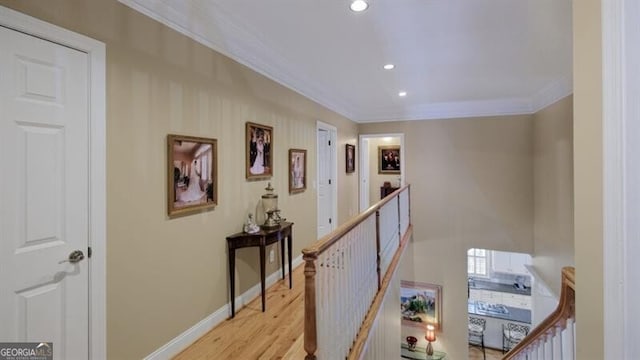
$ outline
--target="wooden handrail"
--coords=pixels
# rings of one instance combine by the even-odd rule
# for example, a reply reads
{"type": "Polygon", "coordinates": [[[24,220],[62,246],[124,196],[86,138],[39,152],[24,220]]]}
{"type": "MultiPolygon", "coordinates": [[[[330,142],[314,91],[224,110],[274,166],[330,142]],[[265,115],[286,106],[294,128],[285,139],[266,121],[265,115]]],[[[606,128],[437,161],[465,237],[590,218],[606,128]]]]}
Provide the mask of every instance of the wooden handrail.
{"type": "Polygon", "coordinates": [[[357,216],[349,220],[332,232],[317,241],[308,247],[302,250],[303,255],[309,258],[317,258],[319,254],[323,252],[350,231],[364,221],[370,216],[373,215],[388,202],[396,198],[396,196],[406,188],[410,187],[410,185],[405,185],[387,196],[357,216]]]}
{"type": "Polygon", "coordinates": [[[406,185],[390,194],[365,211],[344,224],[312,245],[302,250],[305,266],[304,270],[305,278],[305,315],[304,348],[306,353],[305,360],[317,360],[316,352],[319,346],[318,339],[318,327],[316,290],[316,283],[318,276],[318,266],[324,266],[318,260],[337,243],[358,226],[370,220],[375,215],[375,248],[371,250],[376,252],[375,266],[370,269],[377,272],[377,289],[370,299],[372,305],[358,322],[361,322],[355,336],[354,343],[349,346],[349,353],[353,353],[356,345],[361,353],[363,349],[378,311],[391,280],[391,276],[398,265],[399,257],[404,249],[412,231],[409,215],[410,210],[405,215],[408,222],[402,223],[400,215],[401,195],[405,190],[408,197],[410,185],[406,185]],[[385,266],[385,273],[381,275],[381,244],[380,234],[381,230],[380,211],[384,206],[393,201],[398,201],[398,222],[395,226],[397,233],[397,249],[390,260],[390,264],[385,266]],[[402,230],[403,224],[408,225],[402,230]]]}
{"type": "Polygon", "coordinates": [[[556,328],[560,327],[562,329],[566,328],[567,319],[575,318],[575,268],[571,267],[564,267],[562,270],[562,280],[560,300],[556,309],[541,323],[535,328],[521,341],[503,357],[503,360],[515,359],[519,355],[535,344],[539,340],[550,334],[553,334],[556,328]]]}

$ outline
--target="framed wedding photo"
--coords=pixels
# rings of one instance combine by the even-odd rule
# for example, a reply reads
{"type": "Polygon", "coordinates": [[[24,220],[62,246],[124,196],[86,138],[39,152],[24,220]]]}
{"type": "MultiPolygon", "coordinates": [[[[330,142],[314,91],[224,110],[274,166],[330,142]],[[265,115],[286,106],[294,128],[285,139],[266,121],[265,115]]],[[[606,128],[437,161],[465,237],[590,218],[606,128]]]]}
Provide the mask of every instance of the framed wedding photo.
{"type": "Polygon", "coordinates": [[[400,146],[395,145],[391,146],[378,146],[378,174],[400,174],[400,146]]]}
{"type": "Polygon", "coordinates": [[[248,122],[246,124],[246,179],[262,179],[271,178],[273,173],[272,149],[273,143],[273,128],[269,126],[248,122]]]}
{"type": "Polygon", "coordinates": [[[346,173],[351,173],[355,172],[355,145],[347,144],[346,143],[345,159],[346,169],[346,173]]]}
{"type": "Polygon", "coordinates": [[[289,193],[297,193],[302,192],[307,188],[306,165],[307,161],[306,158],[307,150],[299,149],[289,149],[289,193]]]}
{"type": "Polygon", "coordinates": [[[168,154],[167,158],[168,178],[168,213],[170,217],[194,211],[210,209],[217,205],[217,139],[175,135],[169,134],[167,140],[168,154]]]}

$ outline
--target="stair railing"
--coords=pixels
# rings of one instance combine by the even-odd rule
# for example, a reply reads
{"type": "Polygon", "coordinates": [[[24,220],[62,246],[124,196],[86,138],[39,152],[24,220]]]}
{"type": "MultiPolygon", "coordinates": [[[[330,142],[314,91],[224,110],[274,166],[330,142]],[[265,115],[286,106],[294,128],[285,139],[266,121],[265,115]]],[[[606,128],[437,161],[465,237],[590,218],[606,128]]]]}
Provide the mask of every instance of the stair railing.
{"type": "Polygon", "coordinates": [[[556,309],[521,341],[503,357],[503,360],[514,360],[518,359],[533,360],[571,360],[575,359],[575,269],[572,267],[566,267],[562,269],[562,278],[561,293],[559,303],[556,309]]]}
{"type": "Polygon", "coordinates": [[[397,190],[303,251],[305,282],[305,315],[304,338],[305,360],[323,360],[344,359],[350,356],[355,345],[361,349],[362,341],[356,342],[362,329],[368,329],[370,325],[365,324],[365,320],[371,317],[370,313],[375,300],[386,290],[385,281],[389,272],[394,272],[398,262],[397,257],[406,235],[411,232],[409,194],[410,187],[407,185],[397,190]]]}

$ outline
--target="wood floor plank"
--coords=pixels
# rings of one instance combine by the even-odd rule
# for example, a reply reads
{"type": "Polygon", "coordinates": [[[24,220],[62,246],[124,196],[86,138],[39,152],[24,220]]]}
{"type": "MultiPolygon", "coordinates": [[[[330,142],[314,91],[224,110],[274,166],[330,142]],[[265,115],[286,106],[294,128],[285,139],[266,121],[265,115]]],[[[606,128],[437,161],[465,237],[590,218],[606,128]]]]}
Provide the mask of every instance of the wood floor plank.
{"type": "MultiPolygon", "coordinates": [[[[275,284],[268,290],[266,298],[266,312],[261,313],[261,300],[259,296],[237,312],[235,318],[225,321],[210,331],[174,358],[176,360],[271,360],[275,359],[290,360],[299,360],[305,358],[303,334],[304,326],[304,280],[303,265],[293,271],[293,289],[288,289],[288,278],[275,284]]],[[[478,360],[483,359],[482,351],[479,347],[469,346],[469,360],[478,360]]],[[[502,358],[502,353],[498,351],[487,349],[487,360],[497,360],[502,358]]]]}
{"type": "MultiPolygon", "coordinates": [[[[299,359],[304,358],[304,352],[301,358],[292,348],[301,343],[304,326],[304,280],[303,265],[293,270],[293,289],[288,288],[288,277],[278,282],[268,289],[266,296],[266,312],[261,312],[261,300],[259,296],[237,312],[235,318],[227,320],[210,331],[174,358],[176,360],[231,360],[274,359],[299,359]]],[[[298,346],[303,350],[302,345],[298,346]]]]}

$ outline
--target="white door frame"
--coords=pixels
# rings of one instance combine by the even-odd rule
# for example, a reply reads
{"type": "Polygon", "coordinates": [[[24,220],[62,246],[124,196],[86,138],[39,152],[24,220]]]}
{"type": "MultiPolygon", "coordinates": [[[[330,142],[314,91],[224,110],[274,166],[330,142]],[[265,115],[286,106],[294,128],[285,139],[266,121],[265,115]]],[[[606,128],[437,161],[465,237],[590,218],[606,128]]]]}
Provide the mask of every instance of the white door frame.
{"type": "Polygon", "coordinates": [[[400,186],[405,186],[405,139],[403,133],[385,133],[383,134],[363,134],[359,135],[359,145],[360,149],[359,154],[359,165],[360,163],[359,172],[359,201],[360,213],[368,208],[369,208],[369,195],[370,187],[368,162],[369,162],[370,153],[367,149],[365,152],[365,139],[392,137],[400,138],[400,167],[401,171],[400,176],[400,186]]]}
{"type": "MultiPolygon", "coordinates": [[[[330,177],[332,181],[332,198],[331,220],[332,218],[331,227],[331,232],[337,227],[338,217],[338,198],[337,194],[338,184],[337,173],[338,169],[337,160],[337,128],[334,126],[317,120],[316,125],[316,135],[319,130],[324,130],[328,131],[332,147],[330,159],[332,165],[330,177]]],[[[319,162],[316,158],[316,174],[319,175],[319,162]]],[[[317,206],[319,207],[320,203],[317,195],[317,206]]],[[[317,178],[316,180],[316,190],[317,188],[317,178]]]]}
{"type": "Polygon", "coordinates": [[[370,155],[369,146],[369,137],[361,135],[359,137],[359,155],[358,159],[359,167],[359,211],[360,213],[364,211],[369,208],[369,181],[370,183],[369,174],[370,169],[369,160],[370,155]]]}
{"type": "Polygon", "coordinates": [[[640,245],[637,240],[640,233],[640,223],[637,219],[640,209],[640,157],[640,123],[640,109],[636,106],[640,98],[640,86],[637,82],[640,72],[637,65],[640,60],[640,27],[640,5],[634,0],[602,0],[603,119],[604,234],[603,238],[604,344],[607,359],[631,359],[640,358],[640,346],[637,342],[637,325],[640,320],[640,310],[636,307],[640,299],[640,275],[638,271],[637,260],[640,255],[640,245]]]}
{"type": "Polygon", "coordinates": [[[66,46],[87,53],[89,61],[89,132],[89,157],[90,161],[89,176],[89,245],[92,249],[92,255],[89,264],[89,353],[90,359],[106,359],[106,111],[105,44],[98,41],[1,6],[0,7],[0,26],[12,29],[66,46]]]}

